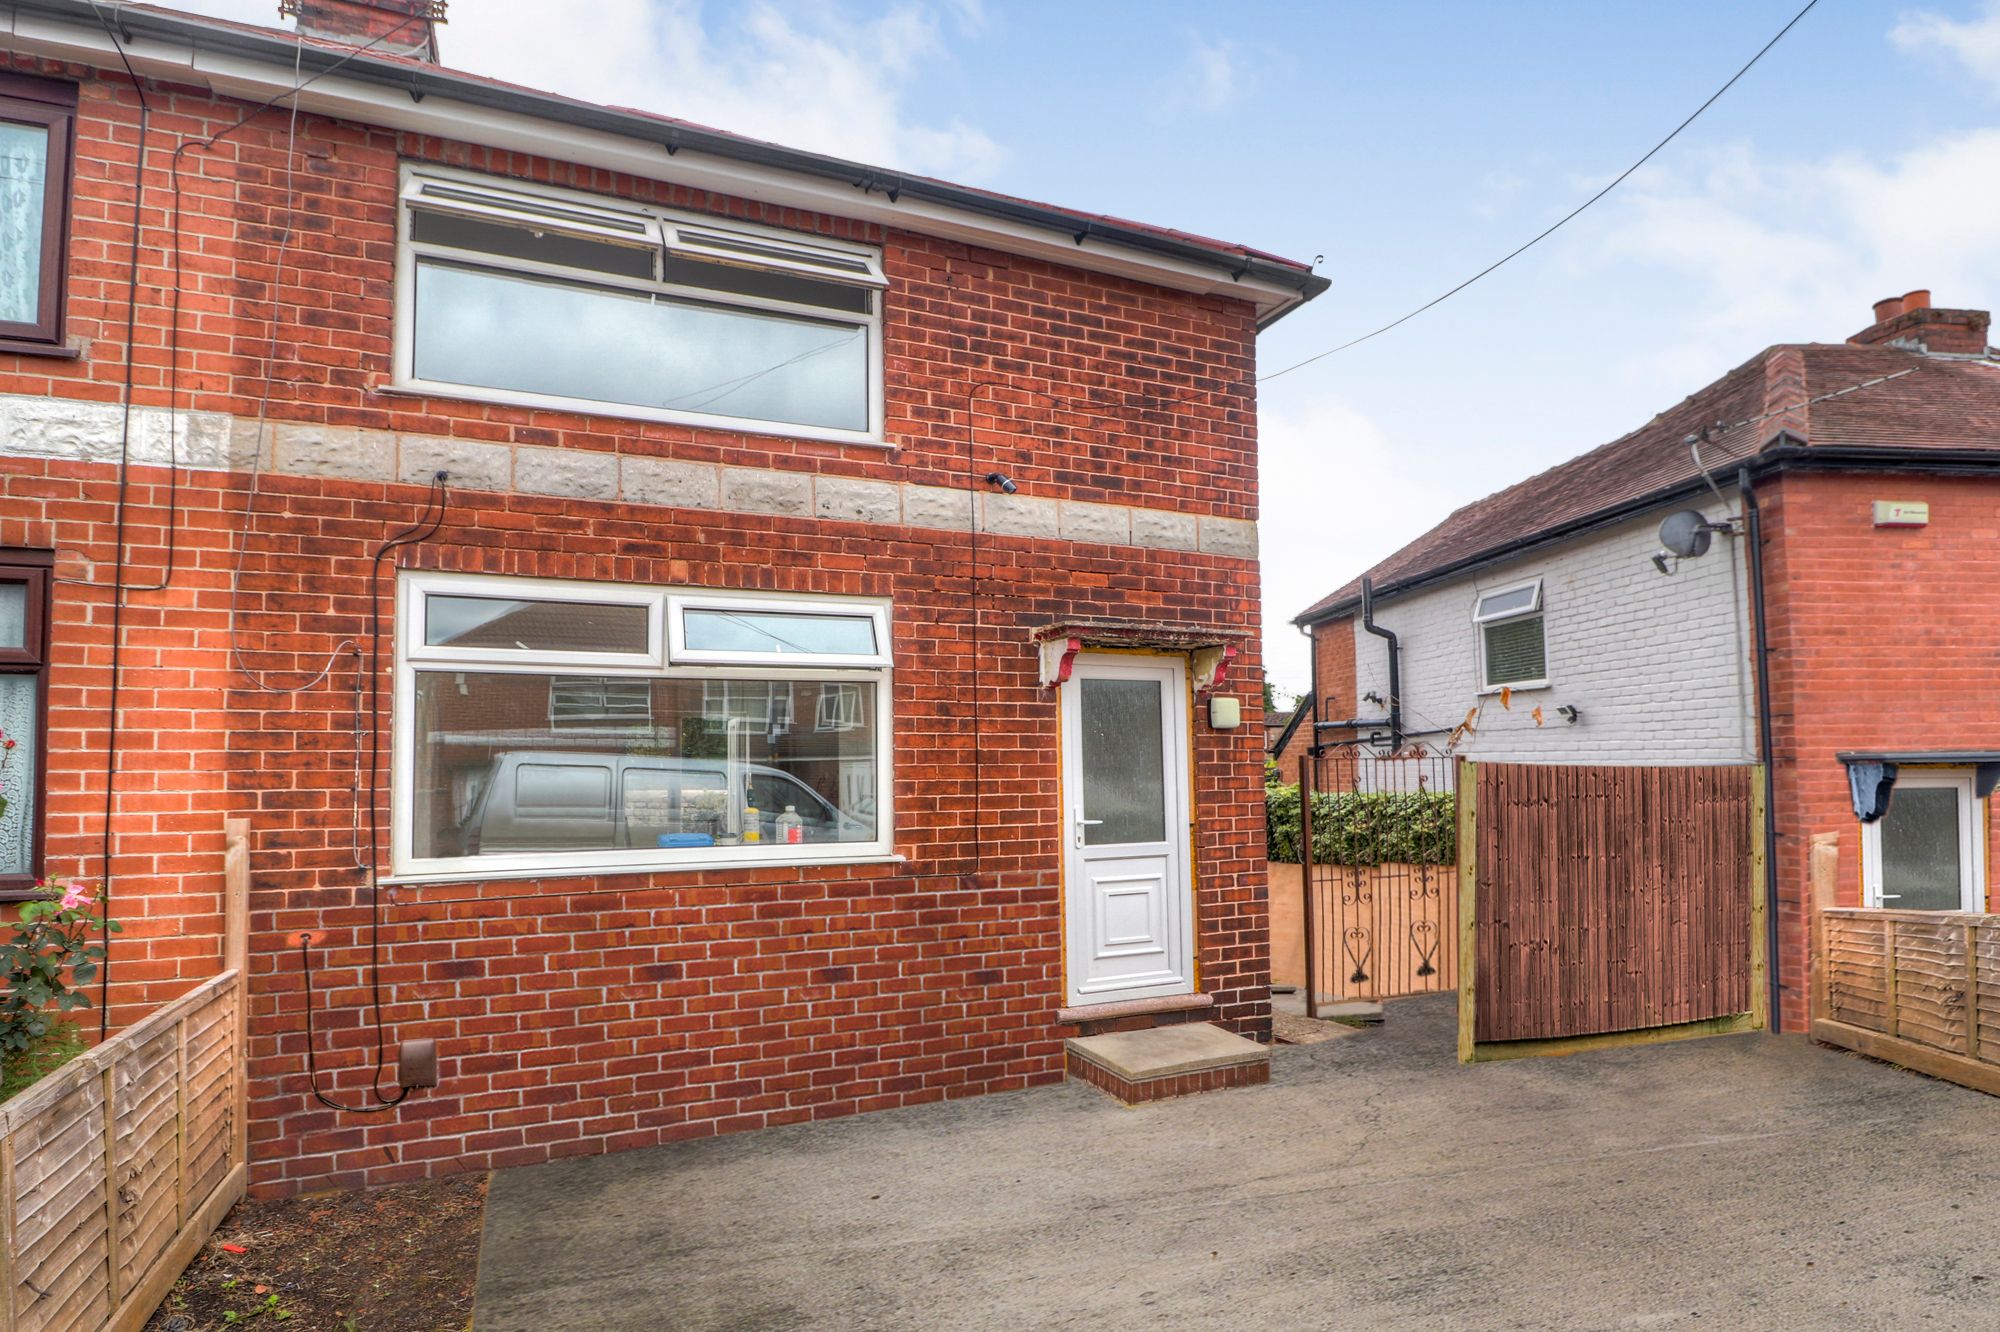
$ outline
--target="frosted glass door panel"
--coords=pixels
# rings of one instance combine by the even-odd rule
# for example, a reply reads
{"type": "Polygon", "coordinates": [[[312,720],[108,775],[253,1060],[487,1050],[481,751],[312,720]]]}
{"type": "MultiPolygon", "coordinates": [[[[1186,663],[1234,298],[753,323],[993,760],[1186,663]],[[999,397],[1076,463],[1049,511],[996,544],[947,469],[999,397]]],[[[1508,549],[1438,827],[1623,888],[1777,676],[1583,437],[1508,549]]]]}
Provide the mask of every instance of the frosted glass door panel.
{"type": "Polygon", "coordinates": [[[1086,846],[1159,843],[1166,839],[1166,772],[1161,683],[1148,679],[1088,678],[1081,680],[1081,732],[1082,802],[1085,824],[1086,846]]]}
{"type": "Polygon", "coordinates": [[[16,748],[5,752],[5,766],[0,768],[0,797],[6,800],[5,812],[0,814],[0,875],[21,875],[32,871],[31,831],[34,825],[37,717],[38,711],[38,680],[33,676],[0,674],[0,730],[16,742],[16,748]]]}
{"type": "Polygon", "coordinates": [[[1896,909],[1956,911],[1962,906],[1960,811],[1960,792],[1955,788],[1901,786],[1895,789],[1881,828],[1882,906],[1896,909]]]}

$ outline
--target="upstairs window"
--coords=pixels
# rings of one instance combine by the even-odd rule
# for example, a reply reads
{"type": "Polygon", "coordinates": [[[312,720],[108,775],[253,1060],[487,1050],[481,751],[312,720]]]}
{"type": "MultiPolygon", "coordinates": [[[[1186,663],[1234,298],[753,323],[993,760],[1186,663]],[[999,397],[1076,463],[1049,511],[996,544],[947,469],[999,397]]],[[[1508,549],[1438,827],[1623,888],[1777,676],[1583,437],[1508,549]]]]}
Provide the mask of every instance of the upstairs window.
{"type": "Polygon", "coordinates": [[[881,298],[886,282],[877,250],[743,223],[690,217],[615,200],[434,168],[405,169],[399,282],[401,386],[500,401],[865,442],[880,441],[881,298]]]}
{"type": "Polygon", "coordinates": [[[1474,618],[1481,637],[1482,689],[1533,687],[1548,683],[1541,580],[1537,580],[1481,594],[1476,602],[1474,618]]]}
{"type": "Polygon", "coordinates": [[[65,286],[65,242],[69,204],[70,159],[77,100],[75,85],[0,72],[0,346],[11,343],[59,345],[62,341],[65,286]]]}

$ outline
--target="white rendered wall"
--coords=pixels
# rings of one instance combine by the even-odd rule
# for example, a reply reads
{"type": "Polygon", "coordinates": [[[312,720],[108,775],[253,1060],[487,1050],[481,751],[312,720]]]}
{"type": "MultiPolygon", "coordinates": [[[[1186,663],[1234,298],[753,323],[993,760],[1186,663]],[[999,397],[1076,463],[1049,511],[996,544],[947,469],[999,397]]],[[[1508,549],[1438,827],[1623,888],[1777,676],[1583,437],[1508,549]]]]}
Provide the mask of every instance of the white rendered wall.
{"type": "MultiPolygon", "coordinates": [[[[1662,576],[1652,563],[1662,511],[1468,575],[1464,579],[1378,603],[1375,620],[1401,637],[1404,724],[1408,731],[1449,730],[1477,709],[1474,732],[1462,738],[1453,752],[1474,758],[1549,762],[1636,763],[1755,762],[1755,701],[1744,539],[1717,533],[1709,552],[1662,576]],[[1513,692],[1505,708],[1497,692],[1481,693],[1478,628],[1472,618],[1479,593],[1542,577],[1548,686],[1513,692]],[[1581,719],[1572,726],[1556,715],[1562,705],[1577,707],[1581,719]]],[[[1364,631],[1356,614],[1357,697],[1370,690],[1387,697],[1387,642],[1364,631]]],[[[1736,514],[1740,506],[1711,502],[1702,509],[1711,520],[1736,514]]],[[[1439,734],[1416,738],[1441,750],[1449,737],[1439,734]]],[[[1357,715],[1384,716],[1383,708],[1362,702],[1357,715]]]]}

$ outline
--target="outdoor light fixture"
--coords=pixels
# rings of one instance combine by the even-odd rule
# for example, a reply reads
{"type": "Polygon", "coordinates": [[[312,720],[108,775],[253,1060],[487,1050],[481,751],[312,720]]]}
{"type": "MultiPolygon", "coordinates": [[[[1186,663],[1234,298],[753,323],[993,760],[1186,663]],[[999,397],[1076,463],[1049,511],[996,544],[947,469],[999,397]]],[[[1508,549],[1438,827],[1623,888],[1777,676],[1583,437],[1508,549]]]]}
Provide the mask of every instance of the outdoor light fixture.
{"type": "Polygon", "coordinates": [[[999,471],[994,471],[987,474],[985,479],[988,484],[995,487],[1005,494],[1013,495],[1018,489],[1016,482],[999,471]]]}
{"type": "Polygon", "coordinates": [[[1573,705],[1561,705],[1556,708],[1557,715],[1570,725],[1576,725],[1580,719],[1580,710],[1573,705]]]}
{"type": "Polygon", "coordinates": [[[1669,560],[1675,558],[1670,552],[1663,549],[1657,552],[1651,557],[1651,561],[1661,575],[1667,575],[1673,573],[1674,569],[1669,567],[1669,560]]]}

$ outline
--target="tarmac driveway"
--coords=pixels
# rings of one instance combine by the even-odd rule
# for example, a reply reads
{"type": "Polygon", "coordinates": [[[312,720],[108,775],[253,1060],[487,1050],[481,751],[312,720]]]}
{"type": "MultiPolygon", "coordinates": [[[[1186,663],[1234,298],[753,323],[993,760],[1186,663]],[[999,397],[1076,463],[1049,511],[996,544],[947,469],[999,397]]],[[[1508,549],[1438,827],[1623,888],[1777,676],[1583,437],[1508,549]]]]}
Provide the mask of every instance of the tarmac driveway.
{"type": "Polygon", "coordinates": [[[1746,1036],[1466,1067],[1455,1064],[1450,998],[1397,1001],[1384,1028],[1318,1045],[1278,1048],[1270,1085],[1126,1109],[1077,1084],[503,1172],[491,1184],[476,1303],[479,1332],[689,1328],[996,1328],[1165,1326],[1379,1328],[1646,1327],[2000,1327],[2000,1100],[1785,1037],[1746,1036]]]}

